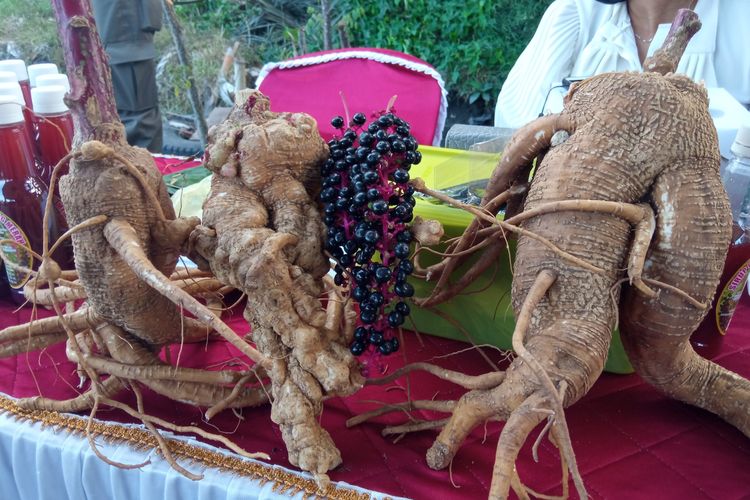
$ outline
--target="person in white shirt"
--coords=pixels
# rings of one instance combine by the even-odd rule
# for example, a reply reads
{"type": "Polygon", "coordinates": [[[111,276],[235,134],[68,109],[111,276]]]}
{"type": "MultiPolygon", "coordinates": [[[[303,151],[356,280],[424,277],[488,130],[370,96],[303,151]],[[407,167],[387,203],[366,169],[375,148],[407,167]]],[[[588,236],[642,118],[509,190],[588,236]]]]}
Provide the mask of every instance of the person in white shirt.
{"type": "Polygon", "coordinates": [[[738,101],[747,107],[750,103],[750,0],[555,0],[547,9],[532,39],[514,65],[498,97],[495,114],[495,127],[518,128],[544,112],[546,103],[563,95],[562,81],[566,78],[581,78],[612,71],[642,71],[642,61],[662,45],[675,14],[681,8],[690,8],[698,14],[703,26],[689,43],[676,71],[702,82],[708,87],[723,87],[738,101]]]}

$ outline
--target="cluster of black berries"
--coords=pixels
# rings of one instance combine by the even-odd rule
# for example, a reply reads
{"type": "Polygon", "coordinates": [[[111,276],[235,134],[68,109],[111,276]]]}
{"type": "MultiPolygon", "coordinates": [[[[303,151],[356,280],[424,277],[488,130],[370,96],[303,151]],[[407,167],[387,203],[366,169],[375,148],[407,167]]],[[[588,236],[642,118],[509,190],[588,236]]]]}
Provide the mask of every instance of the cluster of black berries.
{"type": "Polygon", "coordinates": [[[355,356],[369,351],[387,355],[398,350],[399,343],[394,330],[404,323],[411,309],[404,300],[415,293],[407,279],[414,269],[409,257],[412,236],[407,224],[413,219],[414,188],[408,184],[410,166],[421,162],[421,154],[406,122],[390,113],[382,114],[366,126],[367,118],[363,113],[356,113],[346,129],[343,117],[334,117],[331,124],[341,131],[341,135],[329,141],[330,157],[322,168],[323,185],[320,196],[324,208],[327,231],[326,249],[336,261],[334,281],[339,285],[349,282],[352,296],[359,306],[359,320],[350,349],[355,356]]]}

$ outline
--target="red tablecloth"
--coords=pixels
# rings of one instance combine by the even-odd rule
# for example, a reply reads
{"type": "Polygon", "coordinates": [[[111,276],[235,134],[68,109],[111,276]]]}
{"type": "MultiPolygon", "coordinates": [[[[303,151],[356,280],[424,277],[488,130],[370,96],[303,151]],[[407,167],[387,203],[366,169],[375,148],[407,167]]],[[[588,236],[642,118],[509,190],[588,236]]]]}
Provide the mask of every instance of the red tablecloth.
{"type": "MultiPolygon", "coordinates": [[[[587,396],[567,410],[567,419],[580,470],[591,498],[630,499],[750,499],[750,439],[712,414],[663,397],[635,375],[603,374],[587,396]]],[[[384,387],[368,387],[349,398],[328,400],[320,423],[330,431],[342,454],[344,464],[330,474],[331,478],[394,495],[425,499],[429,498],[452,499],[483,498],[487,496],[497,440],[502,423],[490,423],[474,431],[453,461],[451,472],[428,469],[423,456],[437,434],[431,431],[409,434],[397,443],[379,434],[385,423],[405,423],[405,414],[389,415],[350,430],[343,425],[349,417],[376,407],[372,401],[394,403],[405,400],[405,379],[384,387]]],[[[179,424],[201,424],[206,430],[232,432],[232,438],[247,450],[269,452],[274,463],[290,467],[278,428],[270,422],[270,407],[243,410],[244,421],[225,411],[207,424],[202,422],[202,411],[147,392],[146,411],[179,424]]],[[[75,397],[77,378],[73,365],[66,361],[62,344],[37,353],[0,360],[0,391],[17,397],[39,395],[61,398],[75,397]]],[[[444,339],[408,334],[401,353],[386,359],[388,373],[405,363],[429,359],[451,369],[477,374],[489,370],[487,363],[474,349],[450,357],[435,358],[467,348],[466,344],[444,339]]],[[[561,473],[557,450],[545,439],[539,449],[539,464],[532,460],[531,446],[537,434],[531,434],[516,463],[523,482],[540,493],[560,494],[561,473]]],[[[716,361],[750,379],[750,299],[744,295],[716,361]]],[[[238,353],[223,341],[212,341],[207,345],[184,345],[180,366],[203,367],[233,358],[238,353]]],[[[421,373],[411,375],[409,389],[414,399],[457,399],[463,390],[421,373]]],[[[0,299],[0,328],[28,321],[30,308],[14,311],[14,306],[0,299]]],[[[198,164],[164,157],[155,159],[162,172],[169,173],[198,164]]],[[[241,334],[249,330],[238,310],[227,322],[241,334]]],[[[99,412],[98,417],[116,421],[133,421],[120,412],[106,409],[99,412]]],[[[489,349],[487,355],[497,361],[504,356],[489,349]]],[[[134,403],[126,393],[121,399],[134,403]]]]}
{"type": "MultiPolygon", "coordinates": [[[[638,376],[603,374],[588,395],[567,411],[568,425],[583,478],[592,498],[665,499],[710,498],[719,500],[750,498],[750,439],[709,413],[666,398],[642,382],[638,376]]],[[[369,387],[348,398],[327,401],[321,424],[330,431],[342,453],[344,464],[330,474],[332,478],[399,496],[448,499],[483,498],[487,495],[497,439],[503,424],[491,423],[474,431],[454,460],[451,472],[429,470],[423,456],[436,434],[430,431],[408,435],[397,443],[379,435],[384,423],[405,422],[404,414],[388,415],[354,429],[346,429],[344,422],[353,415],[374,407],[372,401],[397,402],[405,400],[404,379],[386,387],[369,387]]],[[[44,352],[0,360],[0,391],[19,397],[41,394],[61,398],[74,396],[75,368],[64,359],[63,346],[55,346],[44,352]]],[[[289,466],[278,428],[270,422],[270,407],[243,410],[244,422],[228,411],[203,426],[209,430],[234,431],[232,438],[250,451],[267,451],[274,463],[289,466]]],[[[440,359],[435,358],[467,347],[463,343],[408,333],[403,354],[409,361],[433,360],[448,368],[478,373],[489,369],[475,350],[440,359]]],[[[519,456],[518,469],[524,482],[541,493],[560,493],[560,467],[557,452],[545,439],[540,448],[538,464],[532,461],[533,434],[519,456]]],[[[750,378],[750,301],[745,296],[739,308],[716,362],[750,378]]],[[[212,341],[207,345],[185,345],[181,357],[183,366],[203,366],[232,358],[236,353],[222,341],[212,341]]],[[[148,393],[146,411],[182,424],[202,422],[200,410],[148,393]]],[[[410,389],[414,398],[455,399],[462,390],[424,374],[412,375],[410,389]]],[[[0,301],[0,327],[21,323],[29,317],[30,309],[15,312],[9,303],[0,301]]],[[[103,410],[97,416],[116,421],[130,421],[119,411],[103,410]]],[[[237,312],[228,322],[239,332],[249,330],[237,312]]],[[[400,355],[387,358],[387,372],[401,366],[405,358],[400,355]]],[[[498,353],[487,351],[494,360],[501,357],[498,353]]]]}

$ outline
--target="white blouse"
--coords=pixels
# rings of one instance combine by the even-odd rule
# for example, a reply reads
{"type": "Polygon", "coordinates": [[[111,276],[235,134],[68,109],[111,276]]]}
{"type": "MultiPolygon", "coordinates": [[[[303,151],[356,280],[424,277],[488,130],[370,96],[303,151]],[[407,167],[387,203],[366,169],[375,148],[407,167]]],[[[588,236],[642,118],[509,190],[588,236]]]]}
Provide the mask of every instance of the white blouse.
{"type": "MultiPolygon", "coordinates": [[[[495,114],[495,127],[517,128],[537,117],[544,109],[547,95],[567,77],[586,77],[609,71],[642,71],[626,3],[609,5],[590,0],[555,0],[547,9],[533,37],[514,65],[498,97],[495,114]]],[[[699,0],[694,8],[703,25],[688,45],[676,71],[698,81],[704,81],[707,87],[723,87],[746,107],[750,104],[750,0],[699,0]]],[[[648,56],[661,46],[670,28],[670,24],[660,24],[648,50],[648,56]]]]}

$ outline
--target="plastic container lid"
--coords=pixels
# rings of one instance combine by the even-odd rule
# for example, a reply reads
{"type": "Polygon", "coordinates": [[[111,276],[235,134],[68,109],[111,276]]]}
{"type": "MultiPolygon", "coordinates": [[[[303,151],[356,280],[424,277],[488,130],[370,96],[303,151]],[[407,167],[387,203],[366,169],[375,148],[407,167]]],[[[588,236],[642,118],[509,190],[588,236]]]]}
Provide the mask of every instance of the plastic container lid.
{"type": "Polygon", "coordinates": [[[10,96],[14,98],[14,102],[25,105],[25,102],[20,84],[16,81],[12,82],[8,82],[0,83],[0,95],[6,96],[10,96]]]}
{"type": "Polygon", "coordinates": [[[732,153],[738,157],[750,158],[750,123],[745,123],[740,126],[738,130],[731,148],[732,153]]]}
{"type": "Polygon", "coordinates": [[[0,60],[0,71],[10,71],[14,73],[18,82],[27,80],[29,79],[27,69],[24,61],[19,59],[9,59],[5,60],[0,60]]]}
{"type": "Polygon", "coordinates": [[[58,73],[54,74],[39,75],[36,80],[37,84],[37,87],[59,85],[64,87],[67,93],[70,91],[70,84],[67,75],[58,73]]]}
{"type": "Polygon", "coordinates": [[[67,112],[68,108],[64,102],[64,97],[66,92],[63,86],[58,85],[56,86],[50,86],[36,87],[31,89],[32,104],[35,113],[42,114],[58,114],[67,112]]]}
{"type": "Polygon", "coordinates": [[[0,126],[24,122],[24,118],[21,106],[16,101],[15,97],[7,95],[0,95],[0,126]]]}
{"type": "Polygon", "coordinates": [[[0,83],[17,83],[17,79],[15,73],[14,73],[10,71],[0,71],[0,83]]]}
{"type": "Polygon", "coordinates": [[[28,66],[27,70],[31,87],[37,86],[37,80],[40,75],[58,74],[58,69],[56,65],[52,63],[41,63],[39,64],[35,64],[28,66]]]}

